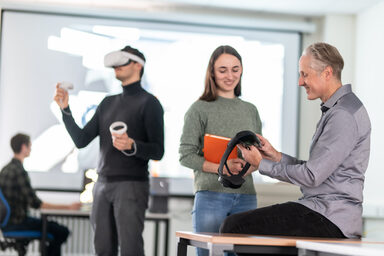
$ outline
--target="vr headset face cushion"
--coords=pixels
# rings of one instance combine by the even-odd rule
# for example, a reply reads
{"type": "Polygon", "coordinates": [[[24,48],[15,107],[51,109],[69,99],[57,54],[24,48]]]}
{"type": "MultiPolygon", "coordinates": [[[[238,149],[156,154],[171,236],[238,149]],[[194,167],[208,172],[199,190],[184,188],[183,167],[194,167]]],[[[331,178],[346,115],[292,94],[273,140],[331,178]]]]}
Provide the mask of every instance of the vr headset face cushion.
{"type": "Polygon", "coordinates": [[[113,51],[115,52],[108,53],[104,58],[104,63],[105,67],[116,67],[126,65],[130,60],[135,61],[139,63],[143,66],[145,65],[145,63],[143,59],[133,54],[123,51],[113,51]]]}

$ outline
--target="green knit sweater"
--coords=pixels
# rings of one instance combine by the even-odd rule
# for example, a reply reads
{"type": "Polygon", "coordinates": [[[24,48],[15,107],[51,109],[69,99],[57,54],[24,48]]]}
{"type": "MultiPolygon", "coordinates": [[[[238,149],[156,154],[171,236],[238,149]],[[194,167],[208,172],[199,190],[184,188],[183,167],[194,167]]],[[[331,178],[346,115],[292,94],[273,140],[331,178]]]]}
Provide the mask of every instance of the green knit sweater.
{"type": "Polygon", "coordinates": [[[243,101],[238,98],[231,99],[220,97],[217,100],[210,102],[199,100],[193,103],[185,115],[183,131],[180,141],[180,146],[179,150],[180,156],[180,163],[185,166],[194,170],[194,188],[195,192],[205,190],[228,193],[256,194],[253,182],[252,175],[248,175],[245,182],[240,188],[236,189],[226,188],[222,186],[218,180],[218,174],[203,172],[202,167],[205,160],[204,155],[202,150],[204,145],[204,134],[210,134],[228,137],[232,138],[239,132],[243,130],[249,130],[261,135],[261,121],[257,109],[253,104],[243,101]]]}

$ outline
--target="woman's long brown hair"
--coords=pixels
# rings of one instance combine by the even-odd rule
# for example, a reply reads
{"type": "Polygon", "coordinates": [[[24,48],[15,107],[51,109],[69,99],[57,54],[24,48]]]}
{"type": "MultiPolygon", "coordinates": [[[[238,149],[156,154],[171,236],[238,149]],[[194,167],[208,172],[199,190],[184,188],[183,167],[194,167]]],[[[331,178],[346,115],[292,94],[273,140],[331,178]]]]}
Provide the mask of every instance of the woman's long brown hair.
{"type": "MultiPolygon", "coordinates": [[[[240,55],[233,47],[226,45],[222,46],[217,47],[215,50],[212,54],[210,58],[208,66],[206,71],[205,86],[203,94],[201,95],[199,99],[202,100],[210,102],[210,101],[214,101],[216,100],[218,95],[217,90],[217,86],[215,81],[214,72],[214,65],[217,59],[223,54],[229,54],[234,56],[238,59],[239,59],[241,66],[242,64],[242,59],[240,55]]],[[[240,76],[240,80],[234,90],[234,93],[237,97],[241,95],[241,78],[240,76]]]]}

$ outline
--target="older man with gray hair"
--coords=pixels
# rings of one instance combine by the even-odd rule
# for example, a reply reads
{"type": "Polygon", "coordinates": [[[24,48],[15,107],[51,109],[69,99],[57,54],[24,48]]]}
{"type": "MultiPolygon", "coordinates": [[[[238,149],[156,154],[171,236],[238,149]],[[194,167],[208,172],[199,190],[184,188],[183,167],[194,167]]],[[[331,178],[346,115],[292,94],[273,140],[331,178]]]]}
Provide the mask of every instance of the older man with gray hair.
{"type": "Polygon", "coordinates": [[[278,235],[341,238],[360,238],[362,233],[362,209],[364,180],[369,158],[371,126],[368,114],[362,103],[352,91],[350,84],[342,85],[341,80],[341,74],[344,64],[342,57],[336,48],[326,43],[315,43],[306,48],[299,61],[299,86],[305,87],[308,100],[320,99],[322,114],[313,137],[308,161],[303,161],[277,151],[264,137],[257,135],[261,139],[262,146],[257,149],[254,145],[248,149],[239,145],[244,159],[258,169],[261,174],[297,185],[301,189],[303,196],[297,201],[274,205],[230,216],[226,219],[221,228],[221,233],[240,233],[264,235],[278,235]]]}

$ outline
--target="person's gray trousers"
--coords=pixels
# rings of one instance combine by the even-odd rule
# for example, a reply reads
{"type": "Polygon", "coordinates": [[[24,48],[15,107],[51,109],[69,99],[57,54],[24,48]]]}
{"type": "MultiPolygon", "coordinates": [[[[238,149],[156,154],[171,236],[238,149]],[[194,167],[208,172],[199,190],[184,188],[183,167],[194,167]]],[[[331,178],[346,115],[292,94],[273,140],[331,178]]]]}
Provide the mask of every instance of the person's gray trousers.
{"type": "Polygon", "coordinates": [[[144,255],[144,244],[142,234],[144,228],[145,212],[148,206],[149,186],[149,181],[115,181],[111,182],[97,181],[93,189],[93,203],[91,215],[91,223],[95,234],[94,239],[94,246],[96,255],[101,256],[111,256],[118,255],[118,248],[120,244],[120,256],[139,256],[144,255]]]}

